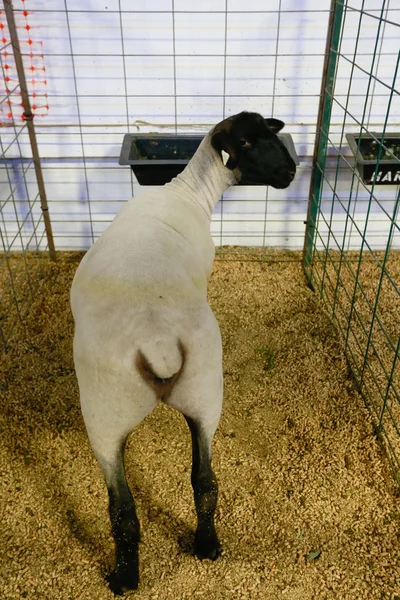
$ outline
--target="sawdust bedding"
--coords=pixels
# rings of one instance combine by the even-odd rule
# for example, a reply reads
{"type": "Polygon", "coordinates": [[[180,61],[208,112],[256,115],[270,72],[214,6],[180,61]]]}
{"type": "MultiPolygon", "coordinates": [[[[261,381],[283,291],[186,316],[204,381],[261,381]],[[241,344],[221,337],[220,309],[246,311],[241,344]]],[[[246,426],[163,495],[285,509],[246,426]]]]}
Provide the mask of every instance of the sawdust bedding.
{"type": "MultiPolygon", "coordinates": [[[[216,521],[224,553],[215,563],[199,561],[190,554],[195,517],[190,480],[190,437],[182,416],[162,405],[131,435],[126,454],[127,476],[136,500],[142,528],[140,589],[131,595],[139,600],[213,599],[320,600],[400,599],[399,536],[399,508],[394,483],[371,426],[367,412],[348,375],[347,367],[335,334],[315,295],[305,286],[300,263],[216,262],[208,296],[221,326],[224,346],[225,397],[223,416],[214,443],[214,468],[219,479],[220,495],[216,521]]],[[[90,451],[80,413],[71,353],[72,323],[68,302],[69,288],[80,254],[61,254],[58,263],[45,265],[46,279],[23,327],[17,328],[2,368],[0,431],[0,599],[103,600],[114,598],[103,580],[113,563],[113,546],[107,512],[107,493],[100,471],[90,451]]]]}

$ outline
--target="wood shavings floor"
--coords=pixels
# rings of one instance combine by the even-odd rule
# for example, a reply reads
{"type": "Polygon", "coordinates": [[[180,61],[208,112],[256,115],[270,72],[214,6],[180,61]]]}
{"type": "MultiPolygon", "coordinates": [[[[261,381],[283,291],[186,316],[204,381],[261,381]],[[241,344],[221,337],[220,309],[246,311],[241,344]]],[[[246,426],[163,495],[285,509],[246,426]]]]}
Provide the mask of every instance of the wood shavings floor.
{"type": "MultiPolygon", "coordinates": [[[[347,368],[334,331],[312,292],[306,287],[300,263],[289,262],[268,264],[216,262],[209,290],[210,302],[220,322],[224,344],[225,400],[223,415],[214,444],[214,467],[220,486],[217,525],[224,552],[216,562],[201,562],[190,555],[195,516],[190,483],[190,438],[183,417],[162,405],[131,435],[126,454],[127,474],[136,502],[142,528],[140,589],[130,596],[142,600],[221,599],[306,600],[373,599],[400,600],[399,535],[399,501],[388,466],[372,433],[368,413],[347,376],[347,368]]],[[[103,579],[113,563],[113,547],[107,512],[107,494],[100,470],[91,454],[81,418],[71,353],[72,323],[68,302],[69,289],[80,255],[63,253],[56,265],[46,265],[47,281],[34,302],[24,328],[17,329],[3,366],[0,424],[0,597],[9,600],[31,599],[104,600],[113,598],[103,579]]]]}

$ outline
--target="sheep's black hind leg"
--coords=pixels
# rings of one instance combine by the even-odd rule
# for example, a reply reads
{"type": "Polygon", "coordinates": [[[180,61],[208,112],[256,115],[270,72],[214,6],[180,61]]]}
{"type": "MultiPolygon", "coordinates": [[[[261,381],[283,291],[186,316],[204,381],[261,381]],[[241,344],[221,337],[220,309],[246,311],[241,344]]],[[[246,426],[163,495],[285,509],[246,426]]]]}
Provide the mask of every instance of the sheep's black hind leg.
{"type": "Polygon", "coordinates": [[[217,505],[218,487],[216,478],[211,466],[211,451],[209,438],[198,423],[189,417],[185,416],[191,432],[192,440],[192,470],[191,479],[193,490],[198,522],[195,538],[195,553],[201,559],[207,558],[214,560],[218,557],[220,550],[220,544],[215,530],[214,519],[214,515],[217,505]]]}
{"type": "Polygon", "coordinates": [[[116,549],[115,569],[108,578],[110,588],[114,593],[119,595],[129,590],[137,589],[139,581],[139,567],[138,546],[140,539],[140,528],[133,498],[126,481],[123,460],[123,447],[118,456],[117,462],[111,470],[107,470],[106,479],[109,496],[109,510],[112,532],[115,541],[116,549]]]}

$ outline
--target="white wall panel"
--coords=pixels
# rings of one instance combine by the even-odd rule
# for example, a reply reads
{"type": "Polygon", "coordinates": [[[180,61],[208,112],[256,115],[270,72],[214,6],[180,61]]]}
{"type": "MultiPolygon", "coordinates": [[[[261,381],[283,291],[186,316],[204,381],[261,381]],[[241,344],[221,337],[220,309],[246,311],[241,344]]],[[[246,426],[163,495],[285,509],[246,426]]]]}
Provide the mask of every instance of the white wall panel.
{"type": "MultiPolygon", "coordinates": [[[[141,188],[129,169],[117,166],[123,135],[129,131],[205,132],[222,118],[243,110],[253,110],[285,120],[301,161],[294,183],[286,191],[255,187],[237,187],[229,190],[216,210],[211,228],[216,243],[273,246],[294,249],[302,248],[317,117],[330,0],[156,0],[27,0],[32,39],[43,42],[49,108],[48,115],[35,119],[57,248],[87,248],[109,223],[122,204],[141,188]]],[[[389,101],[388,85],[392,85],[399,43],[400,0],[389,0],[374,65],[376,80],[362,70],[371,71],[381,0],[365,0],[360,35],[356,42],[362,0],[350,0],[344,25],[332,115],[329,155],[334,157],[338,146],[353,164],[344,133],[358,130],[362,117],[372,130],[382,130],[389,101]],[[356,49],[356,68],[352,65],[356,49]],[[365,103],[367,89],[371,95],[365,103]]],[[[327,172],[328,183],[335,184],[344,203],[352,191],[355,219],[363,226],[369,191],[355,184],[349,167],[341,160],[337,176],[333,157],[327,172]]],[[[368,233],[379,248],[390,219],[379,209],[371,211],[368,233]]],[[[389,187],[375,190],[375,195],[390,212],[398,189],[389,187]]],[[[400,123],[400,102],[397,94],[393,97],[388,130],[398,130],[400,123]]],[[[335,235],[343,235],[345,224],[343,208],[333,205],[335,235]]],[[[7,156],[31,156],[28,140],[24,133],[18,147],[8,149],[7,156]]],[[[328,186],[323,192],[323,215],[329,215],[333,196],[328,186]]],[[[347,244],[356,249],[360,238],[353,228],[347,244]]],[[[2,145],[14,136],[2,128],[2,145]]],[[[9,186],[0,180],[0,193],[9,186]]],[[[20,12],[16,19],[23,24],[20,12]]]]}

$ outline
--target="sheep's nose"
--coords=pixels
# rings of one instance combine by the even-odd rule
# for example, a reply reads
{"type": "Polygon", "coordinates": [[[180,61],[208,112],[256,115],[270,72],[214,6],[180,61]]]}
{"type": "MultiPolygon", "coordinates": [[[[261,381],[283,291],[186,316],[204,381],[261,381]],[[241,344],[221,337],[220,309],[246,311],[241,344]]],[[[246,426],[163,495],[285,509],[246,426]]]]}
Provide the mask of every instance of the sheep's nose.
{"type": "Polygon", "coordinates": [[[293,180],[296,172],[295,170],[287,170],[286,172],[288,176],[291,180],[293,180]]]}

